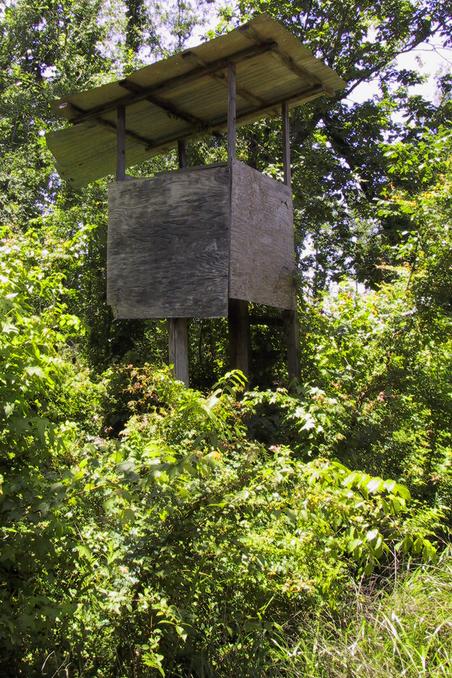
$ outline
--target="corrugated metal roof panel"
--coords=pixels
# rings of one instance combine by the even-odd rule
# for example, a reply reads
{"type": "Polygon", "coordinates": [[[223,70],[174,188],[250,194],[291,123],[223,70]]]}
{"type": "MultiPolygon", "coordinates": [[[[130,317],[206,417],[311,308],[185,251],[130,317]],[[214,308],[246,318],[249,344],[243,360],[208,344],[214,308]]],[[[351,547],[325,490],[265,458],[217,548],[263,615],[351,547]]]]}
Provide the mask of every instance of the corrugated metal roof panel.
{"type": "Polygon", "coordinates": [[[126,105],[126,165],[133,165],[159,153],[170,150],[178,140],[224,129],[227,123],[227,84],[225,72],[228,63],[235,62],[237,77],[237,125],[277,112],[283,100],[294,106],[326,94],[332,94],[346,84],[334,71],[317,59],[289,32],[270,17],[263,15],[225,35],[139,70],[121,81],[110,83],[85,92],[75,93],[55,102],[54,109],[59,115],[72,122],[74,126],[47,134],[47,144],[56,158],[58,172],[76,188],[112,172],[116,164],[116,108],[118,104],[126,105]]]}

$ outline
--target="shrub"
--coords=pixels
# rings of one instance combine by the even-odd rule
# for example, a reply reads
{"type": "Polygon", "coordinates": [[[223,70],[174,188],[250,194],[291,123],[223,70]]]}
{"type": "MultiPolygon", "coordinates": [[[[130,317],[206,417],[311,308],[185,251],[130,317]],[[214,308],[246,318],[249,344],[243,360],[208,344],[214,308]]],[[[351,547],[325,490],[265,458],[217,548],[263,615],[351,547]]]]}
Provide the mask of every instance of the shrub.
{"type": "Polygon", "coordinates": [[[321,458],[305,464],[284,447],[268,449],[248,439],[235,393],[243,386],[238,374],[229,375],[208,397],[185,388],[163,373],[155,372],[152,383],[156,403],[147,413],[132,417],[119,440],[92,441],[82,447],[77,462],[59,483],[64,499],[57,513],[73,534],[52,543],[72,551],[73,562],[70,579],[53,591],[56,609],[52,629],[47,631],[46,647],[28,645],[28,661],[34,667],[45,661],[53,672],[70,665],[75,675],[147,675],[151,669],[165,675],[204,675],[229,676],[240,670],[240,675],[269,675],[272,653],[283,625],[288,638],[297,633],[300,614],[312,619],[321,609],[339,617],[348,604],[356,576],[368,576],[400,558],[430,559],[435,557],[435,525],[441,516],[432,509],[424,520],[413,520],[408,489],[395,482],[349,470],[340,463],[321,458]]]}

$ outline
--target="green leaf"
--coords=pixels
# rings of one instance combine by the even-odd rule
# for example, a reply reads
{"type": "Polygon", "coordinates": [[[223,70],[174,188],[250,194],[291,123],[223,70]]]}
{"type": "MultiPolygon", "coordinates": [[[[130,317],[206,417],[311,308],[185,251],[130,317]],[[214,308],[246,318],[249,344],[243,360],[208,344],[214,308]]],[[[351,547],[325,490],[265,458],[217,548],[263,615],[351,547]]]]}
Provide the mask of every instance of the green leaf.
{"type": "Polygon", "coordinates": [[[366,534],[366,540],[370,543],[375,542],[377,539],[379,535],[379,533],[378,529],[371,529],[373,530],[369,530],[366,534]]]}
{"type": "Polygon", "coordinates": [[[25,372],[31,376],[35,376],[39,378],[39,379],[43,379],[47,378],[45,373],[41,367],[36,365],[34,366],[28,366],[25,368],[25,372]]]}
{"type": "Polygon", "coordinates": [[[76,547],[80,557],[85,558],[89,560],[93,560],[93,555],[91,551],[86,545],[82,544],[77,544],[77,546],[76,547]]]}
{"type": "Polygon", "coordinates": [[[410,500],[411,496],[409,489],[405,486],[397,483],[395,486],[394,491],[397,494],[405,500],[410,500]]]}
{"type": "Polygon", "coordinates": [[[4,334],[18,334],[19,332],[18,328],[14,325],[13,324],[8,322],[3,322],[2,325],[1,329],[4,334]]]}
{"type": "Polygon", "coordinates": [[[179,625],[177,625],[176,624],[175,629],[180,638],[185,642],[187,638],[188,634],[187,633],[183,627],[179,625]]]}
{"type": "Polygon", "coordinates": [[[376,477],[374,478],[373,478],[368,482],[366,486],[368,491],[373,494],[374,493],[381,491],[384,489],[384,483],[383,479],[376,477]]]}

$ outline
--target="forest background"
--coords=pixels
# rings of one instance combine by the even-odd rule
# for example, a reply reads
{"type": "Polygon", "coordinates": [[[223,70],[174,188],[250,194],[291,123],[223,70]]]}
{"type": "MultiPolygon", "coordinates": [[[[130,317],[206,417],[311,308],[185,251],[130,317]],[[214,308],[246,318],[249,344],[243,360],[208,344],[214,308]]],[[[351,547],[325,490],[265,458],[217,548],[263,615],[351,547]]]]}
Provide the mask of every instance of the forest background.
{"type": "MultiPolygon", "coordinates": [[[[412,92],[421,79],[418,69],[399,68],[393,59],[420,46],[439,48],[446,61],[451,42],[446,1],[258,0],[237,3],[139,0],[11,0],[0,5],[0,213],[1,217],[0,382],[1,497],[0,666],[1,676],[450,676],[450,559],[448,548],[450,497],[450,347],[451,79],[447,65],[436,77],[433,101],[412,92]],[[293,184],[298,265],[301,376],[288,392],[282,338],[277,326],[252,325],[252,384],[238,372],[228,373],[225,322],[199,321],[191,323],[192,390],[174,381],[165,365],[167,336],[165,322],[114,321],[105,300],[106,179],[76,192],[59,180],[44,134],[61,126],[49,109],[53,99],[106,82],[185,47],[194,36],[211,38],[262,12],[274,16],[348,83],[336,97],[319,99],[292,112],[293,184]]],[[[282,175],[280,121],[268,118],[239,130],[238,156],[275,178],[282,175]]],[[[226,158],[225,140],[206,138],[188,146],[190,164],[210,163],[226,158]]],[[[132,171],[139,176],[177,167],[175,154],[148,161],[132,171]]]]}

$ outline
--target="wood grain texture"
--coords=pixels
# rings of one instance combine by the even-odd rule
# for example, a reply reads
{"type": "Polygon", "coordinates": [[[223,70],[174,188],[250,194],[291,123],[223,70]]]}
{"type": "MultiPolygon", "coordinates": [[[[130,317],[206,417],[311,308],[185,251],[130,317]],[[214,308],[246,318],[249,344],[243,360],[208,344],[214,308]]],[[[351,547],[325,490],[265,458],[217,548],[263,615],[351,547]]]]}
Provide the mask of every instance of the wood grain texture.
{"type": "Polygon", "coordinates": [[[292,310],[284,310],[282,315],[287,353],[287,363],[289,383],[299,378],[300,374],[299,345],[299,326],[296,311],[292,310]]]}
{"type": "Polygon", "coordinates": [[[117,138],[117,152],[116,175],[116,180],[121,181],[125,180],[126,172],[126,110],[124,106],[118,106],[117,111],[117,126],[116,130],[117,138]]]}
{"type": "Polygon", "coordinates": [[[293,216],[291,192],[287,186],[266,176],[238,161],[234,161],[232,167],[230,267],[229,294],[230,298],[240,299],[284,309],[295,309],[294,276],[295,270],[294,253],[293,216]]]}
{"type": "Polygon", "coordinates": [[[155,318],[218,317],[227,315],[229,223],[229,171],[225,165],[165,174],[149,180],[114,182],[109,189],[109,221],[107,279],[107,301],[113,308],[115,318],[155,318]]]}
{"type": "Polygon", "coordinates": [[[189,365],[188,342],[188,322],[186,318],[175,318],[168,320],[168,343],[169,363],[173,365],[173,372],[175,379],[182,381],[188,388],[189,384],[189,365]]]}

